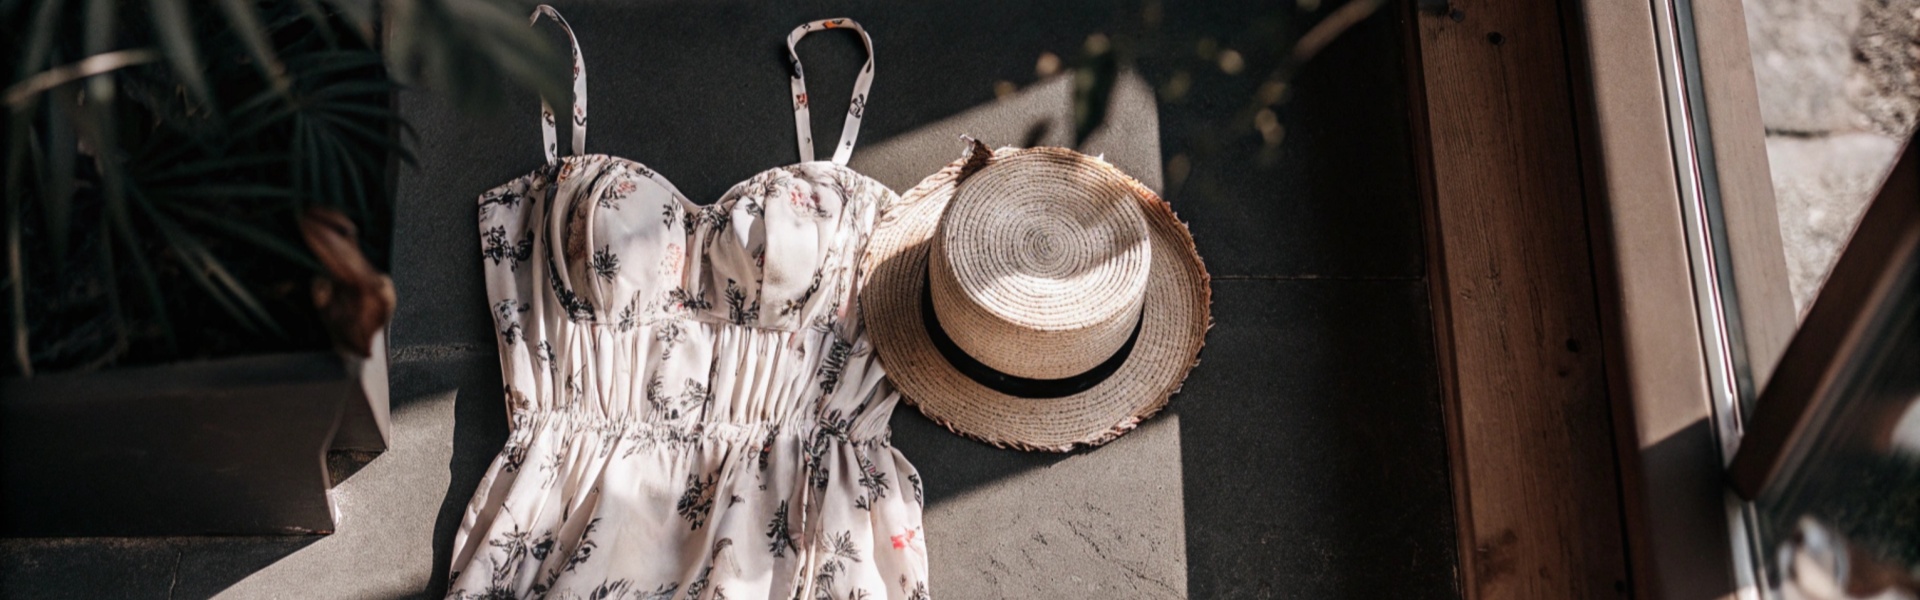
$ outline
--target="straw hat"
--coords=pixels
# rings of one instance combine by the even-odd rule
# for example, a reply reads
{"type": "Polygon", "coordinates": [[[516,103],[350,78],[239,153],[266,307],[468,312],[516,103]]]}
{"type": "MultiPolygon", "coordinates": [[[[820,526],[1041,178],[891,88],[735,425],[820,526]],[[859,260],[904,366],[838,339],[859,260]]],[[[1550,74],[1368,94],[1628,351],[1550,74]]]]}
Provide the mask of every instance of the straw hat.
{"type": "Polygon", "coordinates": [[[869,333],[892,382],[924,414],[957,433],[1001,447],[1059,452],[1110,442],[1162,408],[1195,364],[1209,325],[1210,280],[1184,224],[1156,194],[1101,159],[1060,148],[990,150],[971,139],[968,155],[929,177],[887,208],[869,244],[861,303],[869,333]]]}

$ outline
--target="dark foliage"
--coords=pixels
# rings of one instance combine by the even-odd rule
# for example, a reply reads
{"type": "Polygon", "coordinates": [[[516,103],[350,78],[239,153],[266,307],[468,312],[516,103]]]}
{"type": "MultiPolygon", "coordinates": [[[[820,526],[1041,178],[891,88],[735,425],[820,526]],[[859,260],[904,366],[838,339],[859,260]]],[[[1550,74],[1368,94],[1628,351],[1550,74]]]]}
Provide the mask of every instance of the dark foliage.
{"type": "Polygon", "coordinates": [[[327,347],[307,286],[319,267],[296,230],[296,219],[309,205],[334,208],[357,222],[363,254],[384,270],[391,229],[390,176],[396,163],[413,161],[403,142],[408,127],[390,107],[393,92],[412,81],[452,93],[471,91],[508,75],[546,91],[560,91],[561,55],[526,26],[524,6],[504,0],[226,0],[204,3],[185,0],[0,0],[1,43],[15,60],[6,90],[4,280],[10,371],[27,374],[327,347]],[[376,34],[375,15],[383,10],[394,29],[376,34]]]}

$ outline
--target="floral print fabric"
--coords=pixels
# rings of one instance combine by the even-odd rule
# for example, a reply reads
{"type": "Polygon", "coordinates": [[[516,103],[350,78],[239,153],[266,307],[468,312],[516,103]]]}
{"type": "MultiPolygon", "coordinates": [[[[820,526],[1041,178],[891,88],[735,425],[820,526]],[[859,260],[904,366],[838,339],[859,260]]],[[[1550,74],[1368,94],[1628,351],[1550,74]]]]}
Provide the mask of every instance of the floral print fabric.
{"type": "Polygon", "coordinates": [[[887,424],[897,399],[860,327],[857,264],[879,208],[896,197],[888,188],[835,162],[809,162],[762,172],[706,207],[689,202],[667,180],[637,162],[601,155],[575,155],[486,193],[479,199],[479,232],[492,316],[497,332],[512,433],[473,496],[455,539],[449,598],[924,600],[928,597],[921,482],[914,468],[889,444],[887,424]]]}
{"type": "Polygon", "coordinates": [[[894,197],[885,187],[840,165],[819,161],[763,172],[709,207],[694,206],[639,164],[606,156],[571,157],[481,197],[479,227],[512,424],[511,437],[475,493],[455,542],[453,598],[925,598],[926,564],[920,478],[888,441],[887,421],[899,397],[885,382],[854,307],[857,262],[878,205],[894,197]]]}

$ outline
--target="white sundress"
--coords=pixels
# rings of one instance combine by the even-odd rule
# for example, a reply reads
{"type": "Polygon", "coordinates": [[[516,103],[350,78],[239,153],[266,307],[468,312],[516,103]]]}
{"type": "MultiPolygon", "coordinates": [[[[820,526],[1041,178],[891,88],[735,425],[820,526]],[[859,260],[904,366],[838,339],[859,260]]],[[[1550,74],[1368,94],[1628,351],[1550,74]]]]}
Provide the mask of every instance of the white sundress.
{"type": "MultiPolygon", "coordinates": [[[[491,311],[496,325],[512,435],[474,494],[455,539],[448,598],[675,599],[928,599],[921,484],[915,470],[888,441],[888,420],[897,401],[862,330],[857,308],[858,262],[879,208],[897,197],[883,185],[846,167],[872,78],[871,41],[855,22],[839,19],[805,23],[788,36],[802,163],[759,173],[707,207],[689,202],[671,183],[636,161],[584,153],[586,92],[582,59],[574,41],[573,155],[557,159],[553,115],[542,103],[547,166],[486,193],[479,200],[479,228],[491,311]],[[794,44],[810,31],[843,27],[859,33],[869,51],[833,161],[813,161],[805,87],[794,44]]],[[[555,10],[542,5],[532,19],[545,15],[568,27],[555,10]]]]}

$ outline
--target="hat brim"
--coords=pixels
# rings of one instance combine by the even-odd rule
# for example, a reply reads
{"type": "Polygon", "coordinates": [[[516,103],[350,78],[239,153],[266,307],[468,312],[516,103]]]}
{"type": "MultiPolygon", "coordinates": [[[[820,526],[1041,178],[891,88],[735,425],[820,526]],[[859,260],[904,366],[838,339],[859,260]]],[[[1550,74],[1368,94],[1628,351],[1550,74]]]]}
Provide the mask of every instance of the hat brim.
{"type": "Polygon", "coordinates": [[[1138,339],[1128,357],[1110,376],[1082,392],[1055,398],[1015,397],[990,388],[961,373],[941,355],[925,327],[921,298],[927,271],[928,244],[957,188],[968,159],[957,160],[921,182],[888,207],[870,240],[864,264],[868,276],[860,296],[861,312],[887,375],[906,400],[931,419],[958,434],[996,446],[1037,451],[1066,452],[1082,446],[1099,446],[1129,431],[1166,406],[1197,362],[1210,322],[1210,280],[1187,228],[1158,195],[1103,161],[1061,148],[1007,149],[994,150],[994,161],[1021,153],[1045,153],[1080,162],[1126,182],[1148,221],[1152,260],[1138,339]]]}

